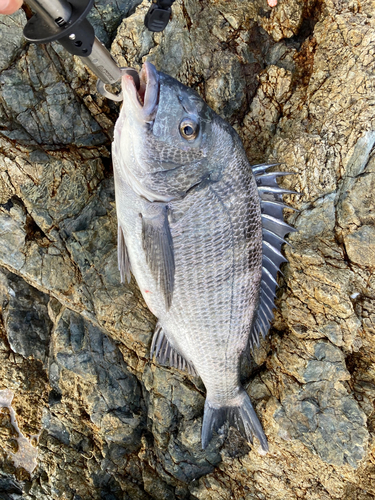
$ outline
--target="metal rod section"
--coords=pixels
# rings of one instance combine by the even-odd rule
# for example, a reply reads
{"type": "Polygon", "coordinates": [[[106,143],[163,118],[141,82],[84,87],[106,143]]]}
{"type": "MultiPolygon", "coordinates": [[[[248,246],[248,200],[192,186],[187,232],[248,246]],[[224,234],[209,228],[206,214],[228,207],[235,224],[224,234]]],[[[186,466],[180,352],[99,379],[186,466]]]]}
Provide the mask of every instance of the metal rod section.
{"type": "MultiPolygon", "coordinates": [[[[92,28],[89,22],[85,19],[74,25],[74,19],[76,12],[74,2],[72,7],[67,0],[26,0],[29,5],[40,17],[44,21],[50,26],[57,29],[57,33],[62,32],[67,28],[69,28],[67,36],[70,40],[68,44],[64,43],[64,38],[58,37],[55,38],[63,44],[68,51],[74,54],[69,48],[70,41],[79,47],[78,43],[83,43],[79,41],[82,34],[82,29],[88,27],[83,23],[87,23],[92,30],[92,28]]],[[[92,49],[90,44],[91,53],[87,56],[79,55],[83,63],[90,68],[97,77],[105,84],[113,84],[121,79],[121,71],[105,46],[95,37],[93,42],[92,49]]]]}
{"type": "Polygon", "coordinates": [[[61,26],[69,21],[72,13],[72,8],[70,4],[65,0],[27,0],[27,2],[34,11],[41,16],[48,22],[52,21],[61,26]]]}
{"type": "Polygon", "coordinates": [[[120,80],[121,76],[121,71],[104,45],[96,38],[95,39],[91,54],[87,57],[81,57],[82,62],[92,70],[96,76],[106,84],[112,84],[120,80]]]}

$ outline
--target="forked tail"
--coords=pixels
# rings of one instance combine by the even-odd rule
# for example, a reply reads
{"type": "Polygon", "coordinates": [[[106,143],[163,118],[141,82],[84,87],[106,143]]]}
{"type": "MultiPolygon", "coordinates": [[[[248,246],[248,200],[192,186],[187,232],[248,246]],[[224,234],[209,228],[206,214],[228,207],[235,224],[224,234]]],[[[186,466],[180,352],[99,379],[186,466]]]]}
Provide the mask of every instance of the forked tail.
{"type": "Polygon", "coordinates": [[[213,431],[217,432],[222,427],[225,422],[238,429],[245,438],[252,444],[254,435],[259,439],[262,449],[267,453],[269,449],[267,439],[257,416],[253,408],[249,396],[242,387],[239,394],[236,398],[235,404],[222,406],[212,404],[207,397],[205,404],[201,438],[202,444],[202,448],[205,449],[212,438],[213,431]]]}

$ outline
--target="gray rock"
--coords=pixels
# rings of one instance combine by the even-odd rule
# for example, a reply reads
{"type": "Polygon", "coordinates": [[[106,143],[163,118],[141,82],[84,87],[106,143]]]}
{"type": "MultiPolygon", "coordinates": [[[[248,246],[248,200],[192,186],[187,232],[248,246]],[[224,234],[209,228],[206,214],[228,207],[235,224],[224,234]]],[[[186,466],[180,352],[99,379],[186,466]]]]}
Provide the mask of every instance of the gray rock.
{"type": "Polygon", "coordinates": [[[112,2],[108,2],[103,0],[96,0],[94,3],[94,7],[90,12],[88,18],[94,27],[96,36],[98,37],[101,42],[108,46],[112,41],[116,30],[123,18],[127,17],[132,10],[140,3],[140,0],[117,0],[112,2]]]}
{"type": "Polygon", "coordinates": [[[89,414],[92,422],[99,428],[99,432],[107,442],[114,442],[127,445],[129,449],[136,448],[139,442],[140,434],[144,419],[140,406],[140,389],[136,379],[128,370],[116,345],[96,326],[84,320],[81,316],[70,311],[66,310],[62,314],[54,330],[51,352],[51,377],[55,391],[62,392],[61,381],[66,370],[91,387],[87,395],[86,410],[89,414]]]}
{"type": "Polygon", "coordinates": [[[23,28],[26,23],[26,17],[23,11],[20,10],[10,16],[1,16],[0,23],[0,31],[2,35],[2,50],[0,56],[0,71],[8,68],[15,58],[20,52],[25,41],[23,34],[23,28]]]}
{"type": "Polygon", "coordinates": [[[348,395],[344,387],[340,383],[320,381],[306,384],[301,390],[281,401],[282,407],[275,412],[275,420],[282,424],[283,432],[287,431],[292,438],[299,439],[309,448],[319,455],[324,462],[339,466],[346,463],[355,468],[365,455],[369,436],[365,426],[365,416],[354,399],[348,395]]]}
{"type": "Polygon", "coordinates": [[[10,347],[16,353],[20,354],[25,357],[32,357],[41,361],[45,362],[48,357],[50,339],[53,325],[49,318],[47,305],[49,301],[49,296],[26,284],[23,279],[5,270],[0,270],[0,303],[2,303],[2,315],[10,347]]]}
{"type": "Polygon", "coordinates": [[[89,146],[103,144],[106,140],[98,124],[92,117],[86,108],[75,99],[75,94],[59,73],[48,53],[44,48],[38,45],[31,45],[12,67],[3,71],[0,76],[0,103],[4,110],[4,125],[8,125],[10,131],[2,134],[12,138],[14,127],[22,127],[28,134],[28,143],[59,145],[75,144],[81,146],[85,145],[89,146]]]}
{"type": "Polygon", "coordinates": [[[42,418],[42,423],[43,427],[48,433],[48,434],[52,436],[62,443],[66,445],[70,445],[70,436],[69,432],[65,426],[58,418],[53,416],[49,411],[45,411],[45,412],[42,418]]]}

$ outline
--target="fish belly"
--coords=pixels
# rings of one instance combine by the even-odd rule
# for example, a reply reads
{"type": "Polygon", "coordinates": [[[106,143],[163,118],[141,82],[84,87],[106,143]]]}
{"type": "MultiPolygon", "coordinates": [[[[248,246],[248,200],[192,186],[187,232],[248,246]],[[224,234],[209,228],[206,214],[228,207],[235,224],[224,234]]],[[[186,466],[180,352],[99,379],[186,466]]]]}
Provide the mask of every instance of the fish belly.
{"type": "Polygon", "coordinates": [[[165,313],[165,302],[160,292],[158,283],[156,282],[148,265],[142,242],[142,220],[141,215],[144,210],[146,202],[138,195],[133,190],[123,179],[116,168],[116,162],[114,162],[115,195],[117,216],[119,225],[123,233],[131,266],[131,271],[135,278],[144,299],[148,307],[153,314],[158,317],[165,313]]]}

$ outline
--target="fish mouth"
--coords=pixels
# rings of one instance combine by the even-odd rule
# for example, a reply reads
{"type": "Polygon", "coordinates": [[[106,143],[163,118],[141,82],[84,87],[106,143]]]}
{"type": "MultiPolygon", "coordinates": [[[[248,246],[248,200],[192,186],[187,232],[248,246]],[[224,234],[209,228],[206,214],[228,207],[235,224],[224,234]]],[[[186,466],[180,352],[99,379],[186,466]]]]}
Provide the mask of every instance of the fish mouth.
{"type": "Polygon", "coordinates": [[[159,75],[154,65],[145,61],[139,74],[134,69],[125,70],[122,80],[122,85],[124,97],[124,100],[129,99],[135,107],[140,118],[146,120],[151,118],[156,112],[159,100],[159,94],[160,88],[159,75]]]}

